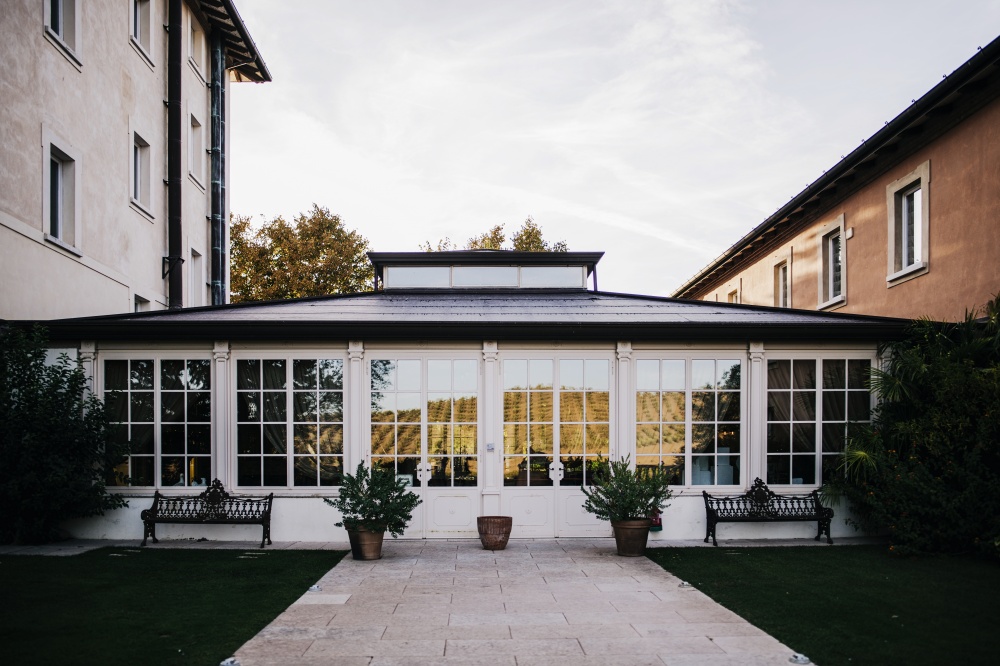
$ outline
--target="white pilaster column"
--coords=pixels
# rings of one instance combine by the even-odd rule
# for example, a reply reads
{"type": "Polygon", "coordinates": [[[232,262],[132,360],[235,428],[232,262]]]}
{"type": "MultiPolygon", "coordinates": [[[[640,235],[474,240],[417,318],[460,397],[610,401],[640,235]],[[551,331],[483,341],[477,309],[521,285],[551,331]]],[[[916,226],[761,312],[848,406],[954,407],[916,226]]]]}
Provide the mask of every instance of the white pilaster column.
{"type": "Polygon", "coordinates": [[[766,367],[764,342],[750,342],[748,351],[749,367],[745,385],[748,395],[745,403],[747,407],[743,421],[747,434],[746,441],[747,445],[744,463],[748,467],[744,479],[745,487],[749,487],[755,478],[765,479],[766,437],[766,367]]]}
{"type": "Polygon", "coordinates": [[[631,381],[633,348],[631,341],[619,341],[616,347],[617,369],[615,373],[615,388],[617,399],[612,417],[616,435],[615,440],[615,445],[610,452],[610,458],[615,459],[628,455],[634,466],[635,460],[635,410],[633,404],[634,396],[630,388],[631,381]]]}
{"type": "Polygon", "coordinates": [[[364,362],[364,343],[360,341],[348,341],[348,367],[345,376],[345,462],[345,471],[352,472],[358,463],[366,460],[363,432],[367,392],[366,381],[367,374],[364,362]]]}
{"type": "Polygon", "coordinates": [[[481,415],[479,460],[482,485],[482,515],[501,515],[500,499],[502,472],[502,434],[497,410],[501,399],[499,383],[498,343],[494,341],[484,341],[482,350],[483,358],[482,393],[480,397],[480,411],[481,415]]]}
{"type": "Polygon", "coordinates": [[[96,342],[92,341],[83,341],[80,343],[79,358],[82,369],[87,380],[87,385],[89,390],[94,393],[98,393],[98,388],[95,377],[96,347],[96,342]]]}
{"type": "Polygon", "coordinates": [[[226,488],[233,488],[236,483],[236,460],[235,451],[232,445],[232,419],[233,407],[229,400],[231,379],[229,372],[230,346],[228,341],[215,341],[213,349],[214,371],[212,390],[212,414],[214,443],[214,477],[220,479],[226,488]]]}

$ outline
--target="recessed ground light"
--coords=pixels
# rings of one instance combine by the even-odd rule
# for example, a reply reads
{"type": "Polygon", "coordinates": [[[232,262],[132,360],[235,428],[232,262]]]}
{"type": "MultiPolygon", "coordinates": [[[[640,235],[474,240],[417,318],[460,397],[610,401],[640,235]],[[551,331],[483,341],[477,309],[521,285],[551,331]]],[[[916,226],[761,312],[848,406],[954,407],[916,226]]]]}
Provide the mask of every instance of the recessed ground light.
{"type": "Polygon", "coordinates": [[[682,581],[679,585],[678,587],[681,588],[693,588],[693,585],[692,585],[686,581],[682,581]]]}
{"type": "Polygon", "coordinates": [[[794,653],[789,659],[788,662],[795,664],[808,664],[812,663],[806,655],[798,653],[794,653]]]}
{"type": "Polygon", "coordinates": [[[308,591],[313,592],[318,592],[322,590],[322,588],[318,585],[313,585],[308,588],[308,591]]]}

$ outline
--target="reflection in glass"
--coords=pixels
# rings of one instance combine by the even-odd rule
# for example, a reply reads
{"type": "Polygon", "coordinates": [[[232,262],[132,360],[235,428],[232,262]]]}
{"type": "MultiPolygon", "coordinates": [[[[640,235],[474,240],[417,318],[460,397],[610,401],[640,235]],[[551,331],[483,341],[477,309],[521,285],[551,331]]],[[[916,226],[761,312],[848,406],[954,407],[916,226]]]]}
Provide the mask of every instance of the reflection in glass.
{"type": "Polygon", "coordinates": [[[179,422],[185,420],[185,396],[183,392],[176,392],[172,393],[161,393],[161,420],[167,422],[179,422]]]}

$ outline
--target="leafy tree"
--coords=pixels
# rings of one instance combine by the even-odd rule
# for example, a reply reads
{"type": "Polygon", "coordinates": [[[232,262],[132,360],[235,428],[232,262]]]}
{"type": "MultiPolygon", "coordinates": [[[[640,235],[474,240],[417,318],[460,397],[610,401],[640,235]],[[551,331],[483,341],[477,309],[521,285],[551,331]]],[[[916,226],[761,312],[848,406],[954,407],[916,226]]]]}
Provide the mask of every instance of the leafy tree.
{"type": "Polygon", "coordinates": [[[330,213],[328,209],[314,204],[310,211],[297,215],[291,224],[279,216],[254,231],[249,217],[234,215],[231,224],[231,302],[241,302],[292,298],[364,291],[371,289],[373,273],[366,254],[369,249],[368,241],[357,232],[346,228],[339,216],[330,213]]]}
{"type": "MultiPolygon", "coordinates": [[[[503,225],[496,225],[485,232],[469,239],[463,249],[469,250],[508,250],[538,252],[566,252],[570,249],[565,241],[549,242],[544,239],[541,227],[529,216],[511,238],[511,247],[504,247],[507,240],[503,225]]],[[[433,247],[429,241],[421,245],[421,249],[428,252],[437,251],[449,251],[458,249],[456,245],[446,236],[433,247]]]]}
{"type": "Polygon", "coordinates": [[[111,435],[111,424],[102,402],[89,392],[82,368],[63,355],[54,363],[47,363],[44,335],[39,328],[28,334],[17,329],[0,329],[0,508],[0,542],[37,543],[56,538],[60,522],[72,518],[99,515],[107,510],[128,505],[121,495],[106,493],[106,478],[128,452],[128,443],[116,443],[111,435]]]}
{"type": "Polygon", "coordinates": [[[961,323],[943,324],[922,320],[913,323],[905,339],[889,347],[885,369],[873,370],[872,389],[882,398],[870,424],[853,431],[843,458],[844,477],[834,483],[833,490],[845,493],[853,507],[856,525],[868,531],[888,531],[894,552],[905,553],[980,550],[1000,557],[1000,296],[986,306],[984,318],[978,320],[972,312],[961,323]]]}

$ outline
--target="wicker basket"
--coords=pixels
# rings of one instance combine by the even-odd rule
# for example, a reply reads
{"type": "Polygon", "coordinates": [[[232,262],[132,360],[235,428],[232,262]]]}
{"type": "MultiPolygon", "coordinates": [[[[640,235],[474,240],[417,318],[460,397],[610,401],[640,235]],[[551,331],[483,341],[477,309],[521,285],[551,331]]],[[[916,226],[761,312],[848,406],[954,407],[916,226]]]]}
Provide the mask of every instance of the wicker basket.
{"type": "Polygon", "coordinates": [[[481,542],[485,550],[501,550],[505,549],[511,533],[512,527],[512,517],[508,516],[481,516],[477,518],[477,524],[481,542]]]}

